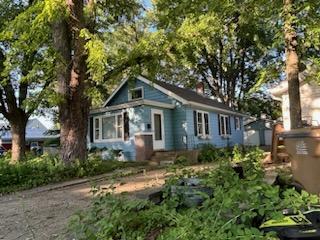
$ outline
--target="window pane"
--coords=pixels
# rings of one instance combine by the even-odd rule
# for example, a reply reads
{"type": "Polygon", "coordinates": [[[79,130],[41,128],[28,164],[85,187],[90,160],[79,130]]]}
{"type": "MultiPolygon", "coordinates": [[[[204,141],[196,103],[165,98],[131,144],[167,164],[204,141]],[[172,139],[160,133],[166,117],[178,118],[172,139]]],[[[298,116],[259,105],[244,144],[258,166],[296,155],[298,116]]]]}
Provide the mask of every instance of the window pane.
{"type": "Polygon", "coordinates": [[[154,128],[155,126],[154,132],[155,130],[155,140],[162,140],[162,132],[161,115],[159,114],[154,114],[154,126],[155,124],[154,128]]]}
{"type": "Polygon", "coordinates": [[[197,123],[198,129],[198,133],[199,135],[203,134],[203,126],[202,113],[198,112],[197,115],[197,119],[198,125],[197,123]]]}
{"type": "Polygon", "coordinates": [[[140,89],[135,89],[131,90],[131,99],[138,99],[142,98],[142,88],[138,88],[140,89]]]}
{"type": "Polygon", "coordinates": [[[226,134],[225,129],[225,117],[223,116],[221,116],[221,124],[220,122],[221,130],[221,134],[224,135],[226,134]]]}
{"type": "Polygon", "coordinates": [[[229,127],[229,121],[228,117],[225,117],[225,122],[226,130],[226,134],[230,134],[230,127],[229,129],[230,125],[229,127]]]}
{"type": "Polygon", "coordinates": [[[100,138],[99,123],[99,119],[95,119],[95,138],[96,140],[100,138]]]}
{"type": "Polygon", "coordinates": [[[113,115],[112,117],[108,117],[102,118],[102,139],[111,139],[116,138],[115,120],[115,118],[113,115]]]}
{"type": "Polygon", "coordinates": [[[235,119],[236,130],[240,130],[240,120],[237,116],[235,119]]]}
{"type": "Polygon", "coordinates": [[[209,135],[209,117],[207,113],[204,113],[204,117],[205,129],[205,134],[208,135],[209,135]]]}
{"type": "Polygon", "coordinates": [[[118,138],[122,138],[123,126],[123,120],[122,115],[118,115],[117,118],[117,136],[118,138]]]}

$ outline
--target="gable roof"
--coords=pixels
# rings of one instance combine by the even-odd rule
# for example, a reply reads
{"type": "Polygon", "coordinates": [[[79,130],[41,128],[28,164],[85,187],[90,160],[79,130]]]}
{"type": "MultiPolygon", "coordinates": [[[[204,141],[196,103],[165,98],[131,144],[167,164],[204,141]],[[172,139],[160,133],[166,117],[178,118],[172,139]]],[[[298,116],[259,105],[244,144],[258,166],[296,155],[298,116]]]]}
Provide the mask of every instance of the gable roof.
{"type": "MultiPolygon", "coordinates": [[[[179,101],[183,104],[193,105],[199,107],[212,109],[224,112],[232,113],[238,115],[247,116],[239,112],[224,104],[203,95],[199,94],[192,90],[187,88],[183,88],[161,81],[151,81],[142,76],[138,76],[137,79],[149,85],[150,85],[169,96],[179,101]]],[[[103,106],[106,107],[108,103],[129,79],[122,81],[121,83],[110,96],[104,104],[103,106]]]]}
{"type": "MultiPolygon", "coordinates": [[[[51,138],[53,136],[47,136],[46,132],[49,130],[36,118],[32,119],[29,119],[28,123],[27,121],[26,132],[26,136],[25,136],[27,141],[32,140],[43,139],[47,138],[51,138]]],[[[2,135],[1,137],[3,141],[11,141],[12,137],[10,126],[9,124],[5,125],[7,126],[3,125],[2,135]]]]}
{"type": "Polygon", "coordinates": [[[235,111],[235,110],[228,106],[215,100],[197,93],[197,92],[187,88],[181,88],[174,85],[159,81],[155,81],[155,83],[172,92],[184,99],[190,102],[195,102],[201,104],[209,105],[209,106],[218,108],[231,111],[235,111]]]}

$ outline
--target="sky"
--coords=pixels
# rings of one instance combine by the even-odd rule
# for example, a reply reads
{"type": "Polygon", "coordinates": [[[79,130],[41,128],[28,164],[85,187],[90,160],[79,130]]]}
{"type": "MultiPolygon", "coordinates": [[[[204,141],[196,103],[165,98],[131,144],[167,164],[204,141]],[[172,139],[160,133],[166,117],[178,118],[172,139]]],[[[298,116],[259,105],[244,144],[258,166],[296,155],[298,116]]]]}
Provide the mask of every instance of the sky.
{"type": "Polygon", "coordinates": [[[152,6],[151,0],[143,0],[143,5],[147,8],[149,9],[153,7],[152,6]]]}

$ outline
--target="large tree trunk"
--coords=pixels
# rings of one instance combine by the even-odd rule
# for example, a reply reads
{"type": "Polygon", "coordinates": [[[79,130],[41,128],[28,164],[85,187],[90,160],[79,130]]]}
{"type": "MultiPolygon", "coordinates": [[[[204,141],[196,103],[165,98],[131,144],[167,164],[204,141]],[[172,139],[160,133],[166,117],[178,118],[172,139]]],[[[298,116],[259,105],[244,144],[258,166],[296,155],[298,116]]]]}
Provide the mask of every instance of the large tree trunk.
{"type": "Polygon", "coordinates": [[[297,50],[298,46],[297,35],[293,21],[294,13],[294,0],[284,0],[285,22],[284,30],[285,34],[285,41],[286,63],[286,75],[288,83],[289,104],[291,129],[294,129],[302,127],[301,110],[300,94],[299,73],[299,58],[297,50]]]}
{"type": "Polygon", "coordinates": [[[26,152],[26,137],[25,139],[26,131],[26,127],[28,119],[28,118],[24,116],[19,116],[21,117],[16,117],[15,120],[10,121],[12,138],[12,152],[11,163],[15,163],[26,159],[25,150],[26,152]]]}
{"type": "Polygon", "coordinates": [[[54,24],[54,42],[56,50],[59,54],[60,60],[57,64],[58,93],[60,94],[62,100],[59,106],[60,136],[61,146],[61,158],[67,165],[75,160],[85,160],[87,157],[87,144],[86,140],[89,109],[89,100],[86,95],[87,85],[87,75],[85,47],[85,40],[80,35],[80,30],[84,28],[83,1],[77,0],[68,0],[67,5],[69,9],[70,15],[67,21],[62,20],[54,24]]]}

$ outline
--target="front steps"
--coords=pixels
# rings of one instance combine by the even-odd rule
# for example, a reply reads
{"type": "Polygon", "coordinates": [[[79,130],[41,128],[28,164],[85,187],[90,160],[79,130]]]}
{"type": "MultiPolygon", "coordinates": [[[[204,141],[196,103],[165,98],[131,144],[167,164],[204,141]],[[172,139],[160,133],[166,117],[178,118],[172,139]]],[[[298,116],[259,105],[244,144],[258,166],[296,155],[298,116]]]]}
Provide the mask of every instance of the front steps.
{"type": "Polygon", "coordinates": [[[197,162],[198,154],[199,151],[197,150],[181,150],[177,151],[154,151],[154,152],[151,158],[150,164],[153,165],[169,165],[174,164],[175,161],[178,157],[183,156],[184,156],[189,163],[193,163],[197,162]]]}
{"type": "Polygon", "coordinates": [[[169,165],[173,164],[177,157],[177,155],[176,151],[154,151],[153,156],[152,154],[151,161],[152,165],[159,165],[161,166],[165,165],[169,165]]]}

